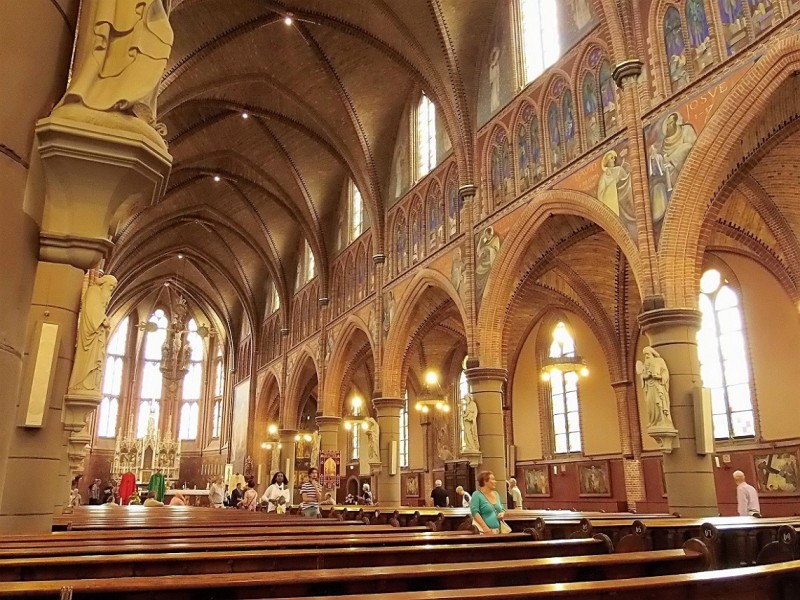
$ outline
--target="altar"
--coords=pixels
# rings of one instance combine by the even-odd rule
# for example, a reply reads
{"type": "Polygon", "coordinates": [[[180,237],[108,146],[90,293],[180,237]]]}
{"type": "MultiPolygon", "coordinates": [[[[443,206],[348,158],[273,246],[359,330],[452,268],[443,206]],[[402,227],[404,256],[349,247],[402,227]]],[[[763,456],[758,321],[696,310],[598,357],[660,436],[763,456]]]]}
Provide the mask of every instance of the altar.
{"type": "MultiPolygon", "coordinates": [[[[147,431],[143,438],[137,440],[132,434],[124,439],[117,439],[111,473],[118,482],[124,473],[133,473],[138,485],[147,485],[152,475],[158,473],[163,474],[167,488],[177,480],[179,475],[181,452],[181,441],[174,439],[168,432],[162,439],[155,424],[155,417],[152,412],[148,420],[147,431]]],[[[134,433],[135,429],[131,426],[128,430],[134,433]]]]}

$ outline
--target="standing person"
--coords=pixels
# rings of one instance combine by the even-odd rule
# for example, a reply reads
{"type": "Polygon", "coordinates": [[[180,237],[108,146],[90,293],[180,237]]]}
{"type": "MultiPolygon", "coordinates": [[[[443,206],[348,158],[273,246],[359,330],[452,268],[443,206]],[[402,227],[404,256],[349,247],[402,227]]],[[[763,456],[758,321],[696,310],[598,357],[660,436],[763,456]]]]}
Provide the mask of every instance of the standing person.
{"type": "Polygon", "coordinates": [[[470,510],[474,520],[474,525],[478,528],[479,533],[490,534],[502,533],[503,519],[505,515],[505,510],[499,495],[496,490],[496,480],[494,474],[490,471],[484,471],[479,474],[477,479],[478,489],[473,493],[470,505],[470,510]]]}
{"type": "Polygon", "coordinates": [[[371,492],[370,486],[368,483],[364,483],[362,487],[362,496],[363,500],[362,504],[367,505],[373,505],[374,503],[373,496],[371,492]]]}
{"type": "Polygon", "coordinates": [[[101,479],[95,479],[89,488],[89,505],[101,505],[101,479]]]}
{"type": "Polygon", "coordinates": [[[243,496],[243,492],[241,488],[241,483],[237,482],[235,487],[230,495],[230,506],[234,508],[238,508],[243,496]]]}
{"type": "Polygon", "coordinates": [[[733,472],[733,477],[737,485],[737,504],[739,516],[760,516],[760,504],[756,489],[751,485],[746,482],[744,473],[739,470],[733,472]]]}
{"type": "Polygon", "coordinates": [[[512,477],[508,480],[509,492],[511,496],[513,503],[513,508],[518,509],[524,509],[522,496],[520,488],[518,487],[516,479],[512,477]]]}
{"type": "Polygon", "coordinates": [[[456,494],[461,496],[461,500],[462,508],[469,508],[471,499],[471,494],[470,494],[464,490],[463,486],[458,486],[456,489],[456,494]]]}
{"type": "Polygon", "coordinates": [[[224,502],[225,487],[222,482],[222,478],[218,476],[209,488],[209,503],[212,508],[223,508],[224,502]]]}
{"type": "Polygon", "coordinates": [[[247,484],[247,490],[244,492],[241,503],[241,508],[250,511],[255,511],[258,503],[258,495],[255,489],[255,481],[251,478],[247,484]]]}
{"type": "Polygon", "coordinates": [[[437,479],[435,482],[435,486],[431,493],[430,497],[432,498],[434,507],[449,507],[449,497],[447,491],[443,487],[442,481],[437,479]]]}
{"type": "Polygon", "coordinates": [[[261,503],[267,503],[267,512],[275,512],[278,514],[285,514],[287,505],[291,504],[291,494],[288,488],[288,481],[286,475],[282,472],[278,470],[273,477],[270,484],[265,491],[261,498],[261,503]]]}
{"type": "Polygon", "coordinates": [[[320,516],[319,502],[322,495],[322,491],[318,481],[318,468],[312,467],[307,472],[308,478],[303,484],[300,489],[302,500],[300,507],[301,515],[309,517],[316,517],[320,516]]]}

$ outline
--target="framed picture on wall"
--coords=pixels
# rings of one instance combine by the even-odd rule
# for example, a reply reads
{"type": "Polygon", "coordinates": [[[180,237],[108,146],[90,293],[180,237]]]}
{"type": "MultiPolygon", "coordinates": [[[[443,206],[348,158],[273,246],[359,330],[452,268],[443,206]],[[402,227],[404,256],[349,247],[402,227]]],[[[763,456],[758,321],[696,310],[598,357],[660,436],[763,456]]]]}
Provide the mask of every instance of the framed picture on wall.
{"type": "Polygon", "coordinates": [[[404,479],[404,491],[406,497],[419,497],[420,491],[419,477],[419,473],[408,473],[403,475],[404,479]]]}
{"type": "Polygon", "coordinates": [[[551,494],[550,487],[549,470],[548,466],[526,466],[522,468],[523,481],[522,484],[526,497],[549,497],[551,494]]]}
{"type": "Polygon", "coordinates": [[[602,462],[582,463],[578,464],[579,490],[579,496],[584,497],[611,497],[611,483],[608,462],[602,462]]]}
{"type": "Polygon", "coordinates": [[[798,480],[798,458],[796,452],[787,452],[783,453],[757,454],[754,459],[757,486],[759,494],[776,496],[789,495],[800,495],[800,486],[798,480]]]}

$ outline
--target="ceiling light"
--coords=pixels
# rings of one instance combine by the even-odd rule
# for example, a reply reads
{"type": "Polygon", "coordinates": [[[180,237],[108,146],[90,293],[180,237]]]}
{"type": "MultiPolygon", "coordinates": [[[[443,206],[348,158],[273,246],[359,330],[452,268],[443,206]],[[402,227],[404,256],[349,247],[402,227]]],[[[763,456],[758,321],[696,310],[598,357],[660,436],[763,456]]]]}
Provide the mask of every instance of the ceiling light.
{"type": "Polygon", "coordinates": [[[293,20],[291,16],[286,16],[284,19],[284,24],[288,26],[290,26],[293,24],[293,20]]]}
{"type": "Polygon", "coordinates": [[[213,179],[214,179],[215,182],[219,182],[220,180],[220,176],[216,175],[215,175],[213,179]]]}
{"type": "Polygon", "coordinates": [[[242,116],[243,119],[248,119],[249,117],[249,113],[245,112],[243,112],[241,116],[242,116]]]}
{"type": "Polygon", "coordinates": [[[179,259],[183,259],[183,254],[178,254],[177,257],[179,259]]]}

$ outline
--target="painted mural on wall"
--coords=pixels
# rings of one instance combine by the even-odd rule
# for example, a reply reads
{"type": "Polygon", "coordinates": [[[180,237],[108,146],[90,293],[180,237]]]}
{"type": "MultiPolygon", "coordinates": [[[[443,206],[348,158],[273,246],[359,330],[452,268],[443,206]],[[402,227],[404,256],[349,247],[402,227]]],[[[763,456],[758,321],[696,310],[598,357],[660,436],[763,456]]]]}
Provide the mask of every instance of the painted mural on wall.
{"type": "Polygon", "coordinates": [[[614,213],[626,229],[635,243],[637,242],[637,230],[634,210],[630,163],[627,159],[628,151],[628,144],[627,140],[602,154],[600,158],[595,159],[556,184],[553,189],[571,190],[579,191],[594,197],[614,213]]]}
{"type": "Polygon", "coordinates": [[[534,106],[526,103],[521,110],[518,124],[516,141],[517,147],[518,172],[520,180],[520,191],[526,191],[544,178],[545,174],[545,168],[542,151],[541,131],[538,117],[536,116],[534,106]]]}
{"type": "Polygon", "coordinates": [[[748,63],[680,104],[666,109],[658,119],[644,129],[645,145],[647,156],[650,202],[655,235],[658,241],[665,213],[675,187],[689,155],[703,129],[735,85],[747,71],[752,63],[748,63]]]}
{"type": "Polygon", "coordinates": [[[492,196],[493,205],[496,207],[513,199],[514,195],[513,175],[510,146],[509,140],[504,129],[497,127],[493,139],[493,145],[490,154],[490,169],[492,196]]]}
{"type": "Polygon", "coordinates": [[[750,7],[752,18],[752,23],[755,35],[759,35],[763,32],[779,23],[782,18],[782,10],[777,0],[748,0],[750,7]]]}
{"type": "Polygon", "coordinates": [[[475,289],[477,301],[479,305],[484,292],[493,266],[502,245],[502,239],[500,234],[494,226],[490,225],[483,229],[481,233],[475,236],[476,249],[475,262],[475,289]]]}
{"type": "Polygon", "coordinates": [[[495,22],[486,47],[481,68],[481,81],[478,104],[478,124],[482,125],[489,121],[493,115],[510,101],[515,94],[513,39],[511,27],[512,20],[509,2],[499,2],[495,17],[495,22]]]}

